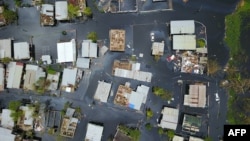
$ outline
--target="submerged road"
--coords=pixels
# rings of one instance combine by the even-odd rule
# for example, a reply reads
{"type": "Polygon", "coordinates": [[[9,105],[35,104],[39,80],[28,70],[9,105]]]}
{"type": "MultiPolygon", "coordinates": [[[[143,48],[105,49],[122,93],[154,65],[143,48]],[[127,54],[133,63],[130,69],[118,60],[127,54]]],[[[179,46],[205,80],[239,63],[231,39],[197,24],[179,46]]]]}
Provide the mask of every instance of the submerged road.
{"type": "MultiPolygon", "coordinates": [[[[145,42],[145,39],[134,40],[133,35],[145,34],[142,32],[136,34],[132,27],[136,25],[142,25],[149,24],[157,27],[157,23],[168,23],[172,20],[195,20],[203,23],[206,27],[208,42],[208,47],[209,57],[215,57],[223,67],[228,59],[228,49],[223,45],[224,27],[224,17],[235,9],[236,0],[190,0],[185,3],[181,0],[173,0],[173,11],[163,11],[148,13],[122,13],[118,14],[102,13],[93,8],[93,16],[94,20],[90,20],[83,23],[59,23],[54,27],[41,27],[39,21],[39,13],[34,7],[28,8],[22,8],[18,9],[19,17],[18,25],[15,24],[4,27],[0,29],[0,38],[8,38],[12,37],[17,41],[29,41],[30,37],[33,36],[33,42],[35,46],[36,58],[39,59],[40,55],[44,51],[43,47],[50,47],[49,51],[53,59],[57,58],[56,44],[60,38],[61,32],[65,30],[76,30],[76,37],[78,44],[84,39],[86,39],[87,34],[92,31],[96,31],[98,35],[98,39],[109,39],[109,29],[120,28],[126,30],[126,43],[131,43],[131,46],[139,53],[144,47],[134,46],[135,42],[145,42]]],[[[106,141],[110,135],[114,135],[117,124],[124,123],[137,124],[139,120],[145,120],[144,114],[128,110],[115,107],[111,104],[97,104],[88,106],[93,102],[92,98],[99,78],[116,81],[115,88],[120,83],[126,82],[126,80],[110,77],[110,69],[112,60],[123,55],[110,53],[105,59],[105,61],[101,60],[101,67],[84,76],[80,84],[80,88],[73,94],[65,94],[61,97],[38,96],[31,94],[32,98],[44,102],[50,99],[56,109],[60,110],[67,101],[73,102],[73,106],[80,106],[83,112],[86,116],[79,124],[74,138],[66,140],[75,141],[83,140],[85,135],[87,122],[92,120],[104,123],[103,141],[106,141]]],[[[223,128],[226,116],[226,96],[223,90],[218,91],[222,94],[220,106],[214,102],[213,89],[217,88],[214,78],[185,74],[175,73],[160,64],[157,65],[153,64],[152,72],[154,76],[152,83],[147,85],[151,86],[156,85],[172,88],[174,83],[180,77],[186,80],[197,80],[210,82],[211,94],[210,101],[212,101],[210,109],[212,115],[217,115],[218,110],[213,107],[219,107],[221,112],[219,118],[215,116],[208,120],[210,125],[209,134],[214,141],[218,141],[218,136],[222,136],[223,128]]],[[[30,94],[24,94],[20,91],[10,90],[10,93],[1,92],[0,96],[1,104],[5,105],[12,100],[24,98],[30,98],[30,94]]],[[[166,140],[166,138],[159,136],[156,128],[149,132],[141,125],[142,136],[140,141],[154,141],[166,140]]],[[[165,103],[153,96],[148,96],[152,101],[149,105],[157,111],[156,115],[153,119],[152,123],[156,123],[157,117],[161,108],[165,103]]],[[[52,136],[45,134],[42,139],[48,141],[54,140],[52,136]]],[[[87,0],[89,6],[94,8],[93,0],[87,0]]],[[[135,86],[140,83],[132,81],[135,86]]],[[[144,58],[146,62],[148,58],[144,58]]]]}

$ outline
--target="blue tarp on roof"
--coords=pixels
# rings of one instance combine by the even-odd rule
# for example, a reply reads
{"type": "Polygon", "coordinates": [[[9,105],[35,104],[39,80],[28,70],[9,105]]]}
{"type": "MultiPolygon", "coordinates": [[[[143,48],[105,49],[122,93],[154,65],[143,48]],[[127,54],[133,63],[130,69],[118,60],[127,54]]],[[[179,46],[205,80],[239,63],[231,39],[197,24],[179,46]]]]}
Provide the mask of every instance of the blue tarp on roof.
{"type": "Polygon", "coordinates": [[[129,104],[128,106],[129,108],[133,108],[134,110],[134,105],[133,104],[129,104]]]}

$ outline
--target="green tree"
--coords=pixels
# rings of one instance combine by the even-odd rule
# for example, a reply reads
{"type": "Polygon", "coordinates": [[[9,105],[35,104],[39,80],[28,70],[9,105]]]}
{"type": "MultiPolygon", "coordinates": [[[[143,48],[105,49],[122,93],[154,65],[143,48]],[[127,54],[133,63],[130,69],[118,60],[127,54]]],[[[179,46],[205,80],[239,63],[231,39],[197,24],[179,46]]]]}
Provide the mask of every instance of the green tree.
{"type": "Polygon", "coordinates": [[[131,128],[121,125],[118,126],[118,127],[120,131],[127,135],[127,136],[131,137],[132,141],[139,141],[140,139],[141,134],[139,130],[137,129],[131,128]]]}
{"type": "Polygon", "coordinates": [[[7,64],[12,60],[12,59],[8,57],[5,57],[1,59],[2,63],[7,64]]]}
{"type": "Polygon", "coordinates": [[[150,123],[146,123],[145,126],[147,130],[151,130],[152,129],[152,125],[150,123]]]}
{"type": "Polygon", "coordinates": [[[14,0],[16,6],[19,7],[21,6],[22,2],[21,0],[14,0]]]}
{"type": "Polygon", "coordinates": [[[83,14],[87,16],[88,17],[92,17],[92,13],[93,15],[91,8],[90,7],[86,7],[83,12],[83,14]]]}
{"type": "Polygon", "coordinates": [[[4,9],[3,15],[6,21],[6,24],[10,24],[17,20],[17,13],[13,11],[6,9],[5,11],[4,9]]]}
{"type": "Polygon", "coordinates": [[[147,119],[149,119],[153,117],[153,111],[149,108],[147,108],[146,111],[146,115],[147,119]]]}
{"type": "Polygon", "coordinates": [[[205,138],[204,141],[213,141],[211,137],[210,138],[209,136],[205,138]]]}
{"type": "Polygon", "coordinates": [[[207,63],[208,69],[208,73],[207,71],[208,75],[212,76],[216,74],[220,69],[221,71],[221,68],[216,60],[212,59],[209,59],[207,63]]]}
{"type": "Polygon", "coordinates": [[[164,133],[164,132],[163,128],[159,127],[158,129],[158,133],[159,135],[163,135],[164,133]]]}
{"type": "Polygon", "coordinates": [[[72,5],[74,4],[68,4],[68,11],[69,19],[75,19],[73,18],[77,17],[79,9],[79,7],[77,6],[72,5]]]}
{"type": "Polygon", "coordinates": [[[8,105],[8,108],[13,111],[17,111],[21,105],[21,102],[19,101],[10,101],[8,105]]]}
{"type": "Polygon", "coordinates": [[[95,32],[90,32],[89,34],[88,32],[87,38],[91,40],[96,43],[97,41],[97,33],[95,32]]]}
{"type": "Polygon", "coordinates": [[[175,134],[176,133],[172,130],[168,130],[167,133],[167,135],[170,141],[172,140],[175,134]]]}
{"type": "Polygon", "coordinates": [[[160,97],[164,100],[168,100],[168,101],[172,99],[172,93],[171,92],[160,87],[154,86],[152,89],[154,95],[155,93],[155,95],[160,97]]]}

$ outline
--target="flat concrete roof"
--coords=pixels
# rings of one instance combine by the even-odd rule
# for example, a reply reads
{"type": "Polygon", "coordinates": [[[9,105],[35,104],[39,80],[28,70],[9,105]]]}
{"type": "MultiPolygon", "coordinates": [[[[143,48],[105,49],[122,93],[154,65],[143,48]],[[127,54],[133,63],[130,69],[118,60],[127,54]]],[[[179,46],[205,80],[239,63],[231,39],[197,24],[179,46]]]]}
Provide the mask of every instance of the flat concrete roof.
{"type": "Polygon", "coordinates": [[[195,30],[195,25],[194,20],[180,20],[176,21],[170,21],[170,33],[173,34],[194,34],[195,30]]]}
{"type": "Polygon", "coordinates": [[[194,35],[173,35],[173,50],[196,50],[196,36],[194,35]]]}
{"type": "Polygon", "coordinates": [[[85,137],[85,141],[101,141],[102,137],[102,135],[104,128],[103,126],[98,125],[90,123],[88,123],[87,128],[86,136],[85,137]]]}

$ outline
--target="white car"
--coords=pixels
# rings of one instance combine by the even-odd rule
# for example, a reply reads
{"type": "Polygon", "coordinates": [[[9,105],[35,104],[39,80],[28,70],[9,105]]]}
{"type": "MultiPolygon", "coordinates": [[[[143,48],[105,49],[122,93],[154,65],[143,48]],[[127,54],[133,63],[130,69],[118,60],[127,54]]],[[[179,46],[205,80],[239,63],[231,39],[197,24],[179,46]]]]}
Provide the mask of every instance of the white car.
{"type": "Polygon", "coordinates": [[[154,42],[155,36],[154,38],[155,34],[153,32],[149,35],[151,35],[151,41],[154,42]]]}
{"type": "Polygon", "coordinates": [[[220,99],[218,93],[215,93],[215,99],[217,102],[221,100],[220,99]]]}

